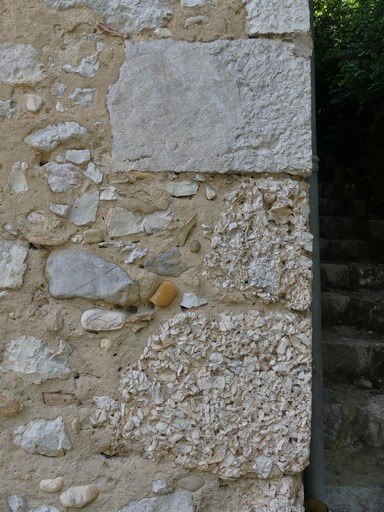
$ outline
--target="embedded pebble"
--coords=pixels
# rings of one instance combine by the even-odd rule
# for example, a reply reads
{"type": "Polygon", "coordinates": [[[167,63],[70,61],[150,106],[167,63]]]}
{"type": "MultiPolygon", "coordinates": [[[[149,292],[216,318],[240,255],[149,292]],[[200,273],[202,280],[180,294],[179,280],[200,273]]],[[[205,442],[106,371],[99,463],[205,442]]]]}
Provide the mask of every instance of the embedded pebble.
{"type": "Polygon", "coordinates": [[[181,257],[182,256],[178,248],[174,247],[162,253],[146,260],[144,264],[144,268],[149,271],[153,272],[160,275],[178,277],[187,270],[188,270],[188,266],[182,262],[181,257]]]}
{"type": "Polygon", "coordinates": [[[47,163],[43,168],[47,177],[49,186],[52,192],[59,193],[67,192],[80,186],[83,180],[83,176],[79,171],[77,167],[70,163],[47,163]]]}
{"type": "Polygon", "coordinates": [[[157,289],[153,296],[149,298],[149,301],[155,305],[162,308],[170,305],[176,298],[178,294],[178,289],[173,283],[168,281],[163,281],[157,289]]]}
{"type": "Polygon", "coordinates": [[[180,478],[176,483],[176,487],[179,488],[192,492],[194,492],[201,488],[204,484],[205,482],[203,478],[201,476],[193,474],[180,478]]]}
{"type": "Polygon", "coordinates": [[[198,253],[201,249],[201,243],[197,240],[193,240],[190,245],[190,249],[192,253],[198,253]]]}
{"type": "Polygon", "coordinates": [[[213,189],[213,188],[208,185],[206,185],[205,193],[206,197],[208,200],[212,200],[216,198],[217,196],[216,192],[213,189]]]}
{"type": "Polygon", "coordinates": [[[155,36],[159,39],[163,39],[172,37],[172,35],[171,31],[167,28],[160,27],[154,30],[154,32],[155,36]]]}
{"type": "Polygon", "coordinates": [[[0,414],[3,414],[7,416],[11,416],[16,414],[20,412],[21,411],[23,407],[22,406],[17,400],[13,398],[9,398],[1,394],[0,395],[0,414]]]}
{"type": "Polygon", "coordinates": [[[3,121],[3,120],[11,118],[12,116],[16,111],[12,106],[12,101],[10,100],[3,100],[5,101],[0,101],[0,120],[3,121]]]}
{"type": "Polygon", "coordinates": [[[50,211],[60,217],[62,217],[64,218],[68,216],[70,205],[64,204],[50,203],[49,210],[50,208],[50,211]]]}
{"type": "Polygon", "coordinates": [[[92,102],[95,89],[96,88],[75,88],[73,92],[69,94],[68,98],[74,105],[79,106],[84,108],[89,106],[92,102]]]}
{"type": "Polygon", "coordinates": [[[196,294],[192,293],[184,293],[180,305],[181,306],[189,309],[190,308],[198,307],[202,305],[204,305],[208,303],[207,299],[198,297],[196,294]]]}
{"type": "Polygon", "coordinates": [[[177,182],[177,181],[158,185],[158,188],[167,192],[174,197],[186,197],[194,195],[198,192],[199,188],[199,184],[193,181],[183,181],[177,182]]]}
{"type": "Polygon", "coordinates": [[[53,479],[45,479],[41,480],[39,484],[39,488],[43,491],[51,493],[56,492],[58,492],[62,490],[64,486],[64,478],[62,477],[57,477],[53,479]]]}
{"type": "Polygon", "coordinates": [[[99,203],[99,193],[100,192],[96,191],[91,193],[85,194],[77,198],[71,206],[69,212],[69,218],[72,223],[79,226],[87,225],[93,223],[96,219],[97,211],[99,203]]]}
{"type": "Polygon", "coordinates": [[[8,497],[8,504],[10,511],[11,512],[28,512],[28,502],[26,498],[26,497],[19,495],[13,495],[8,497]]]}
{"type": "Polygon", "coordinates": [[[84,174],[87,177],[97,184],[101,183],[103,179],[103,173],[97,168],[93,162],[90,162],[84,174]]]}
{"type": "Polygon", "coordinates": [[[82,429],[82,425],[80,419],[77,417],[71,421],[71,426],[72,430],[75,434],[79,434],[80,433],[82,429]]]}
{"type": "Polygon", "coordinates": [[[19,426],[13,433],[13,442],[16,446],[21,448],[27,453],[44,455],[51,457],[56,457],[65,455],[66,451],[72,448],[71,442],[65,431],[64,421],[62,417],[58,417],[53,420],[38,419],[31,421],[25,425],[19,426]]]}
{"type": "Polygon", "coordinates": [[[28,163],[24,162],[16,162],[12,167],[12,169],[8,179],[8,188],[16,193],[24,193],[28,191],[28,185],[25,173],[28,168],[28,163]]]}
{"type": "Polygon", "coordinates": [[[169,493],[173,491],[173,487],[168,484],[165,480],[154,480],[152,483],[152,492],[156,495],[164,495],[169,493]]]}
{"type": "Polygon", "coordinates": [[[125,320],[127,316],[125,312],[118,310],[104,310],[96,308],[95,309],[91,309],[84,312],[81,318],[81,325],[86,331],[93,332],[116,330],[121,329],[124,325],[125,320]]]}
{"type": "Polygon", "coordinates": [[[91,157],[89,149],[84,149],[80,150],[67,150],[65,156],[65,160],[68,162],[79,165],[87,164],[90,160],[91,157]]]}
{"type": "Polygon", "coordinates": [[[84,241],[91,244],[92,243],[98,243],[103,241],[104,237],[102,230],[95,228],[91,229],[88,229],[83,232],[84,241]]]}
{"type": "Polygon", "coordinates": [[[44,100],[41,96],[34,94],[30,94],[26,96],[26,109],[30,112],[35,113],[39,112],[44,104],[44,100]]]}
{"type": "Polygon", "coordinates": [[[100,349],[106,352],[110,352],[112,350],[113,346],[113,340],[112,340],[108,338],[103,338],[100,342],[100,349]]]}
{"type": "Polygon", "coordinates": [[[23,277],[28,265],[24,263],[28,254],[28,248],[20,241],[10,241],[0,238],[0,288],[7,288],[16,289],[21,287],[23,282],[23,277]]]}
{"type": "Polygon", "coordinates": [[[88,133],[87,129],[76,122],[71,121],[67,121],[52,125],[48,125],[45,127],[32,133],[24,139],[27,144],[35,148],[47,151],[51,151],[58,147],[60,143],[72,143],[72,141],[81,142],[85,142],[88,138],[88,133]]]}
{"type": "Polygon", "coordinates": [[[99,490],[96,485],[91,484],[85,485],[71,487],[65,490],[60,496],[60,503],[65,507],[82,508],[96,500],[99,494],[99,490]]]}
{"type": "Polygon", "coordinates": [[[123,248],[121,252],[124,254],[124,262],[128,264],[128,263],[132,263],[135,262],[143,257],[148,253],[147,249],[143,249],[136,244],[137,243],[132,243],[123,248]]]}
{"type": "Polygon", "coordinates": [[[75,244],[79,244],[83,242],[84,239],[82,235],[78,234],[75,235],[71,237],[71,241],[75,244]]]}
{"type": "Polygon", "coordinates": [[[101,188],[100,195],[100,200],[108,201],[120,199],[120,196],[117,191],[116,187],[112,186],[107,186],[109,187],[105,187],[101,188]]]}
{"type": "Polygon", "coordinates": [[[189,27],[198,24],[206,24],[209,22],[209,18],[208,17],[203,15],[198,15],[200,16],[195,16],[187,18],[186,22],[185,20],[184,28],[188,28],[189,27]]]}

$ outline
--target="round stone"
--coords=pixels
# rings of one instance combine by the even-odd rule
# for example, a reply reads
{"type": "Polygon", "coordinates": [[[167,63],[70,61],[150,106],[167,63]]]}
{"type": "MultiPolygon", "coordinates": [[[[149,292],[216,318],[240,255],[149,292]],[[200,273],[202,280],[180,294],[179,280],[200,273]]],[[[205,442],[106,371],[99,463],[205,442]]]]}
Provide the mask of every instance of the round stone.
{"type": "Polygon", "coordinates": [[[190,492],[194,492],[201,488],[204,484],[204,480],[201,476],[193,474],[180,478],[176,483],[176,487],[179,488],[190,491],[190,492]]]}

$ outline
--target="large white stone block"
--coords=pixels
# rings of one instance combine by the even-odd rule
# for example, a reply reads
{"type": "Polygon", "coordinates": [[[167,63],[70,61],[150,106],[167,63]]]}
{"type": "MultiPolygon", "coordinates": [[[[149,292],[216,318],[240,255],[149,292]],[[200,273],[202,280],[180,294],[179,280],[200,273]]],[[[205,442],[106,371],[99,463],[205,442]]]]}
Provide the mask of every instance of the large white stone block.
{"type": "Polygon", "coordinates": [[[273,33],[289,33],[310,31],[310,23],[309,0],[242,0],[247,12],[246,33],[250,35],[273,33]]]}
{"type": "Polygon", "coordinates": [[[117,170],[213,172],[288,172],[294,174],[307,174],[311,168],[311,97],[309,52],[296,44],[273,39],[254,39],[231,41],[222,40],[209,43],[192,43],[181,41],[126,42],[126,61],[122,66],[117,83],[110,88],[108,100],[113,138],[113,167],[117,170]]]}

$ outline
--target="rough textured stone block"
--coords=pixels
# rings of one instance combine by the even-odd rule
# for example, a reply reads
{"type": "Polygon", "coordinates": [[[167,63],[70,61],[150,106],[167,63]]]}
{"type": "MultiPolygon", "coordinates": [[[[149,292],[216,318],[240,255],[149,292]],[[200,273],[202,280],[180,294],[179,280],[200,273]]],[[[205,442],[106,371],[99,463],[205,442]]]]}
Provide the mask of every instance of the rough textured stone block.
{"type": "Polygon", "coordinates": [[[310,21],[309,4],[308,0],[243,0],[247,13],[246,33],[250,35],[272,33],[288,33],[309,31],[310,27],[310,21]]]}
{"type": "Polygon", "coordinates": [[[117,83],[110,88],[108,101],[113,137],[113,166],[116,170],[216,172],[288,172],[294,174],[307,174],[312,167],[311,128],[310,50],[302,45],[269,39],[231,41],[222,40],[209,43],[191,43],[179,41],[126,42],[126,60],[121,69],[117,83]]]}

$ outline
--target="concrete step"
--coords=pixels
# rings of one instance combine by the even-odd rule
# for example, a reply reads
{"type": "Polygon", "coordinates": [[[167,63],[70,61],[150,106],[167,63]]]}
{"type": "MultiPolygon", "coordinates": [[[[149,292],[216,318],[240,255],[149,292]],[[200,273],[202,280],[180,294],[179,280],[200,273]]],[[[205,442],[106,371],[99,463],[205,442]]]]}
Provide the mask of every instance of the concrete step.
{"type": "Polygon", "coordinates": [[[337,292],[322,292],[322,317],[324,326],[340,325],[353,326],[375,331],[380,332],[384,332],[384,292],[380,291],[366,290],[361,290],[350,292],[343,291],[337,292]]]}
{"type": "Polygon", "coordinates": [[[347,290],[361,288],[361,287],[374,290],[375,289],[384,289],[384,265],[380,264],[364,263],[352,263],[348,264],[336,263],[321,263],[321,281],[323,289],[332,288],[344,289],[347,290]]]}
{"type": "Polygon", "coordinates": [[[331,383],[346,382],[354,385],[359,388],[366,388],[371,386],[377,389],[384,389],[384,336],[380,336],[372,333],[362,332],[354,328],[348,328],[344,327],[340,329],[336,328],[328,330],[323,330],[323,366],[324,378],[326,385],[331,385],[331,383]]]}
{"type": "Polygon", "coordinates": [[[343,383],[337,384],[333,383],[332,386],[324,386],[324,440],[326,448],[338,448],[359,447],[380,449],[384,450],[384,391],[374,389],[364,390],[352,385],[343,383]]]}
{"type": "Polygon", "coordinates": [[[331,512],[382,512],[384,502],[384,449],[361,447],[357,448],[325,449],[326,475],[326,502],[331,512]]]}
{"type": "Polygon", "coordinates": [[[349,240],[348,239],[332,240],[320,238],[320,256],[322,261],[340,261],[344,262],[357,261],[368,261],[370,252],[369,245],[366,241],[353,239],[349,240]]]}
{"type": "Polygon", "coordinates": [[[353,239],[364,240],[368,234],[368,224],[366,219],[356,219],[350,216],[321,216],[319,220],[320,237],[333,240],[338,239],[353,239]]]}

